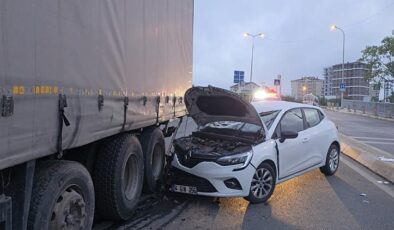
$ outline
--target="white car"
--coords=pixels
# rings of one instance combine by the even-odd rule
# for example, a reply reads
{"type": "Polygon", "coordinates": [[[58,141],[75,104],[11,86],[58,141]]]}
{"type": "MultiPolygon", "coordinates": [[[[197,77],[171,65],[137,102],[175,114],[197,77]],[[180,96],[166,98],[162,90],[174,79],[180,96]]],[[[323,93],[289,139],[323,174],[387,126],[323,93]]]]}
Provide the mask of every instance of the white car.
{"type": "Polygon", "coordinates": [[[174,140],[174,158],[172,162],[173,179],[170,191],[217,197],[228,197],[241,196],[253,203],[265,202],[273,193],[275,185],[312,170],[318,168],[326,175],[332,175],[336,172],[339,162],[340,147],[337,129],[333,122],[328,119],[320,108],[310,105],[278,101],[268,101],[256,102],[251,104],[245,101],[236,94],[226,90],[209,86],[210,87],[194,87],[188,90],[185,95],[185,103],[189,113],[198,126],[197,130],[188,136],[174,140]]]}

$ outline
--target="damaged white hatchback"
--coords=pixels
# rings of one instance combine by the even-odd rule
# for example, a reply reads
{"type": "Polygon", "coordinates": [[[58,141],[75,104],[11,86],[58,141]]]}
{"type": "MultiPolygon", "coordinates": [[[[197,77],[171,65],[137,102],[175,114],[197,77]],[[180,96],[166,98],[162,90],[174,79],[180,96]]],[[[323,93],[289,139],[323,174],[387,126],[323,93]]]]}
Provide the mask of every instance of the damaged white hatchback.
{"type": "Polygon", "coordinates": [[[340,149],[337,129],[320,108],[310,105],[278,101],[264,101],[250,104],[236,94],[229,91],[213,87],[193,87],[185,93],[185,103],[189,113],[198,127],[191,135],[174,140],[174,158],[172,162],[172,170],[173,174],[170,191],[209,196],[222,197],[242,196],[252,203],[266,202],[273,193],[275,185],[311,170],[318,168],[326,175],[333,175],[338,169],[340,149]]]}

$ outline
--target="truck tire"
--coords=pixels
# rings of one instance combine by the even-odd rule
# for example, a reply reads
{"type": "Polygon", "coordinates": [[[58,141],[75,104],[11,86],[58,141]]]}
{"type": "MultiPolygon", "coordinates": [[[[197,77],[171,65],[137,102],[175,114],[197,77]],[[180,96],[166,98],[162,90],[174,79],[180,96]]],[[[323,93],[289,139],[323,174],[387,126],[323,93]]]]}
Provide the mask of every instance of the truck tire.
{"type": "Polygon", "coordinates": [[[37,164],[37,170],[35,174],[30,209],[28,219],[28,229],[36,230],[43,229],[92,229],[94,214],[94,189],[92,180],[89,173],[84,166],[79,163],[70,161],[64,161],[49,160],[37,164]]]}
{"type": "Polygon", "coordinates": [[[162,132],[159,128],[155,127],[150,127],[152,128],[145,129],[140,137],[141,144],[144,155],[145,176],[144,177],[144,186],[143,190],[146,192],[153,192],[157,191],[160,187],[160,182],[163,172],[165,161],[165,146],[164,137],[162,132]]]}
{"type": "Polygon", "coordinates": [[[137,137],[130,134],[122,134],[115,137],[110,138],[103,142],[97,155],[94,173],[94,180],[96,195],[97,205],[96,209],[99,216],[104,219],[117,220],[126,220],[132,216],[134,210],[137,205],[142,192],[144,169],[142,149],[137,137]]]}

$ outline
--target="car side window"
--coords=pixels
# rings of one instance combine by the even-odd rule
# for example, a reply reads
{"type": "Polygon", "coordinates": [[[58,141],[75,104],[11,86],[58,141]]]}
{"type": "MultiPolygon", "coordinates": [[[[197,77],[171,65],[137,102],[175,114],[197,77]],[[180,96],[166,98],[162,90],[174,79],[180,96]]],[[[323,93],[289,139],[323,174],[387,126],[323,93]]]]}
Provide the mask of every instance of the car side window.
{"type": "Polygon", "coordinates": [[[311,127],[313,127],[320,123],[321,120],[320,115],[318,110],[310,108],[305,108],[303,109],[304,111],[305,117],[308,128],[311,127]]]}
{"type": "Polygon", "coordinates": [[[303,130],[304,130],[304,126],[303,115],[301,109],[297,108],[298,109],[294,109],[290,110],[287,112],[285,114],[282,118],[280,125],[281,132],[291,131],[295,132],[299,132],[303,130]]]}

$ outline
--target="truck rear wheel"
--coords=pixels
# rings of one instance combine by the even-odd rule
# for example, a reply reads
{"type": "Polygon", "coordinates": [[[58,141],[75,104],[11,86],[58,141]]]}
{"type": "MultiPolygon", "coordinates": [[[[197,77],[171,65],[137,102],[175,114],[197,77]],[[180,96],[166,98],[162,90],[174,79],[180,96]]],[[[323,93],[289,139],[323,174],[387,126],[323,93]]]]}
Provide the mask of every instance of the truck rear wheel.
{"type": "Polygon", "coordinates": [[[52,160],[39,163],[34,179],[34,183],[28,220],[28,229],[85,229],[87,230],[92,228],[94,213],[94,191],[93,184],[89,172],[80,163],[69,161],[58,161],[52,160]]]}
{"type": "Polygon", "coordinates": [[[156,127],[145,129],[140,137],[141,144],[144,155],[145,176],[144,177],[144,191],[153,192],[157,191],[160,185],[160,180],[162,176],[165,160],[165,146],[163,133],[160,129],[156,127]]]}
{"type": "Polygon", "coordinates": [[[137,137],[130,134],[122,134],[104,141],[97,156],[94,172],[94,180],[97,204],[97,211],[101,218],[115,220],[125,220],[131,217],[134,209],[138,203],[142,190],[143,184],[144,166],[142,149],[137,137]]]}

